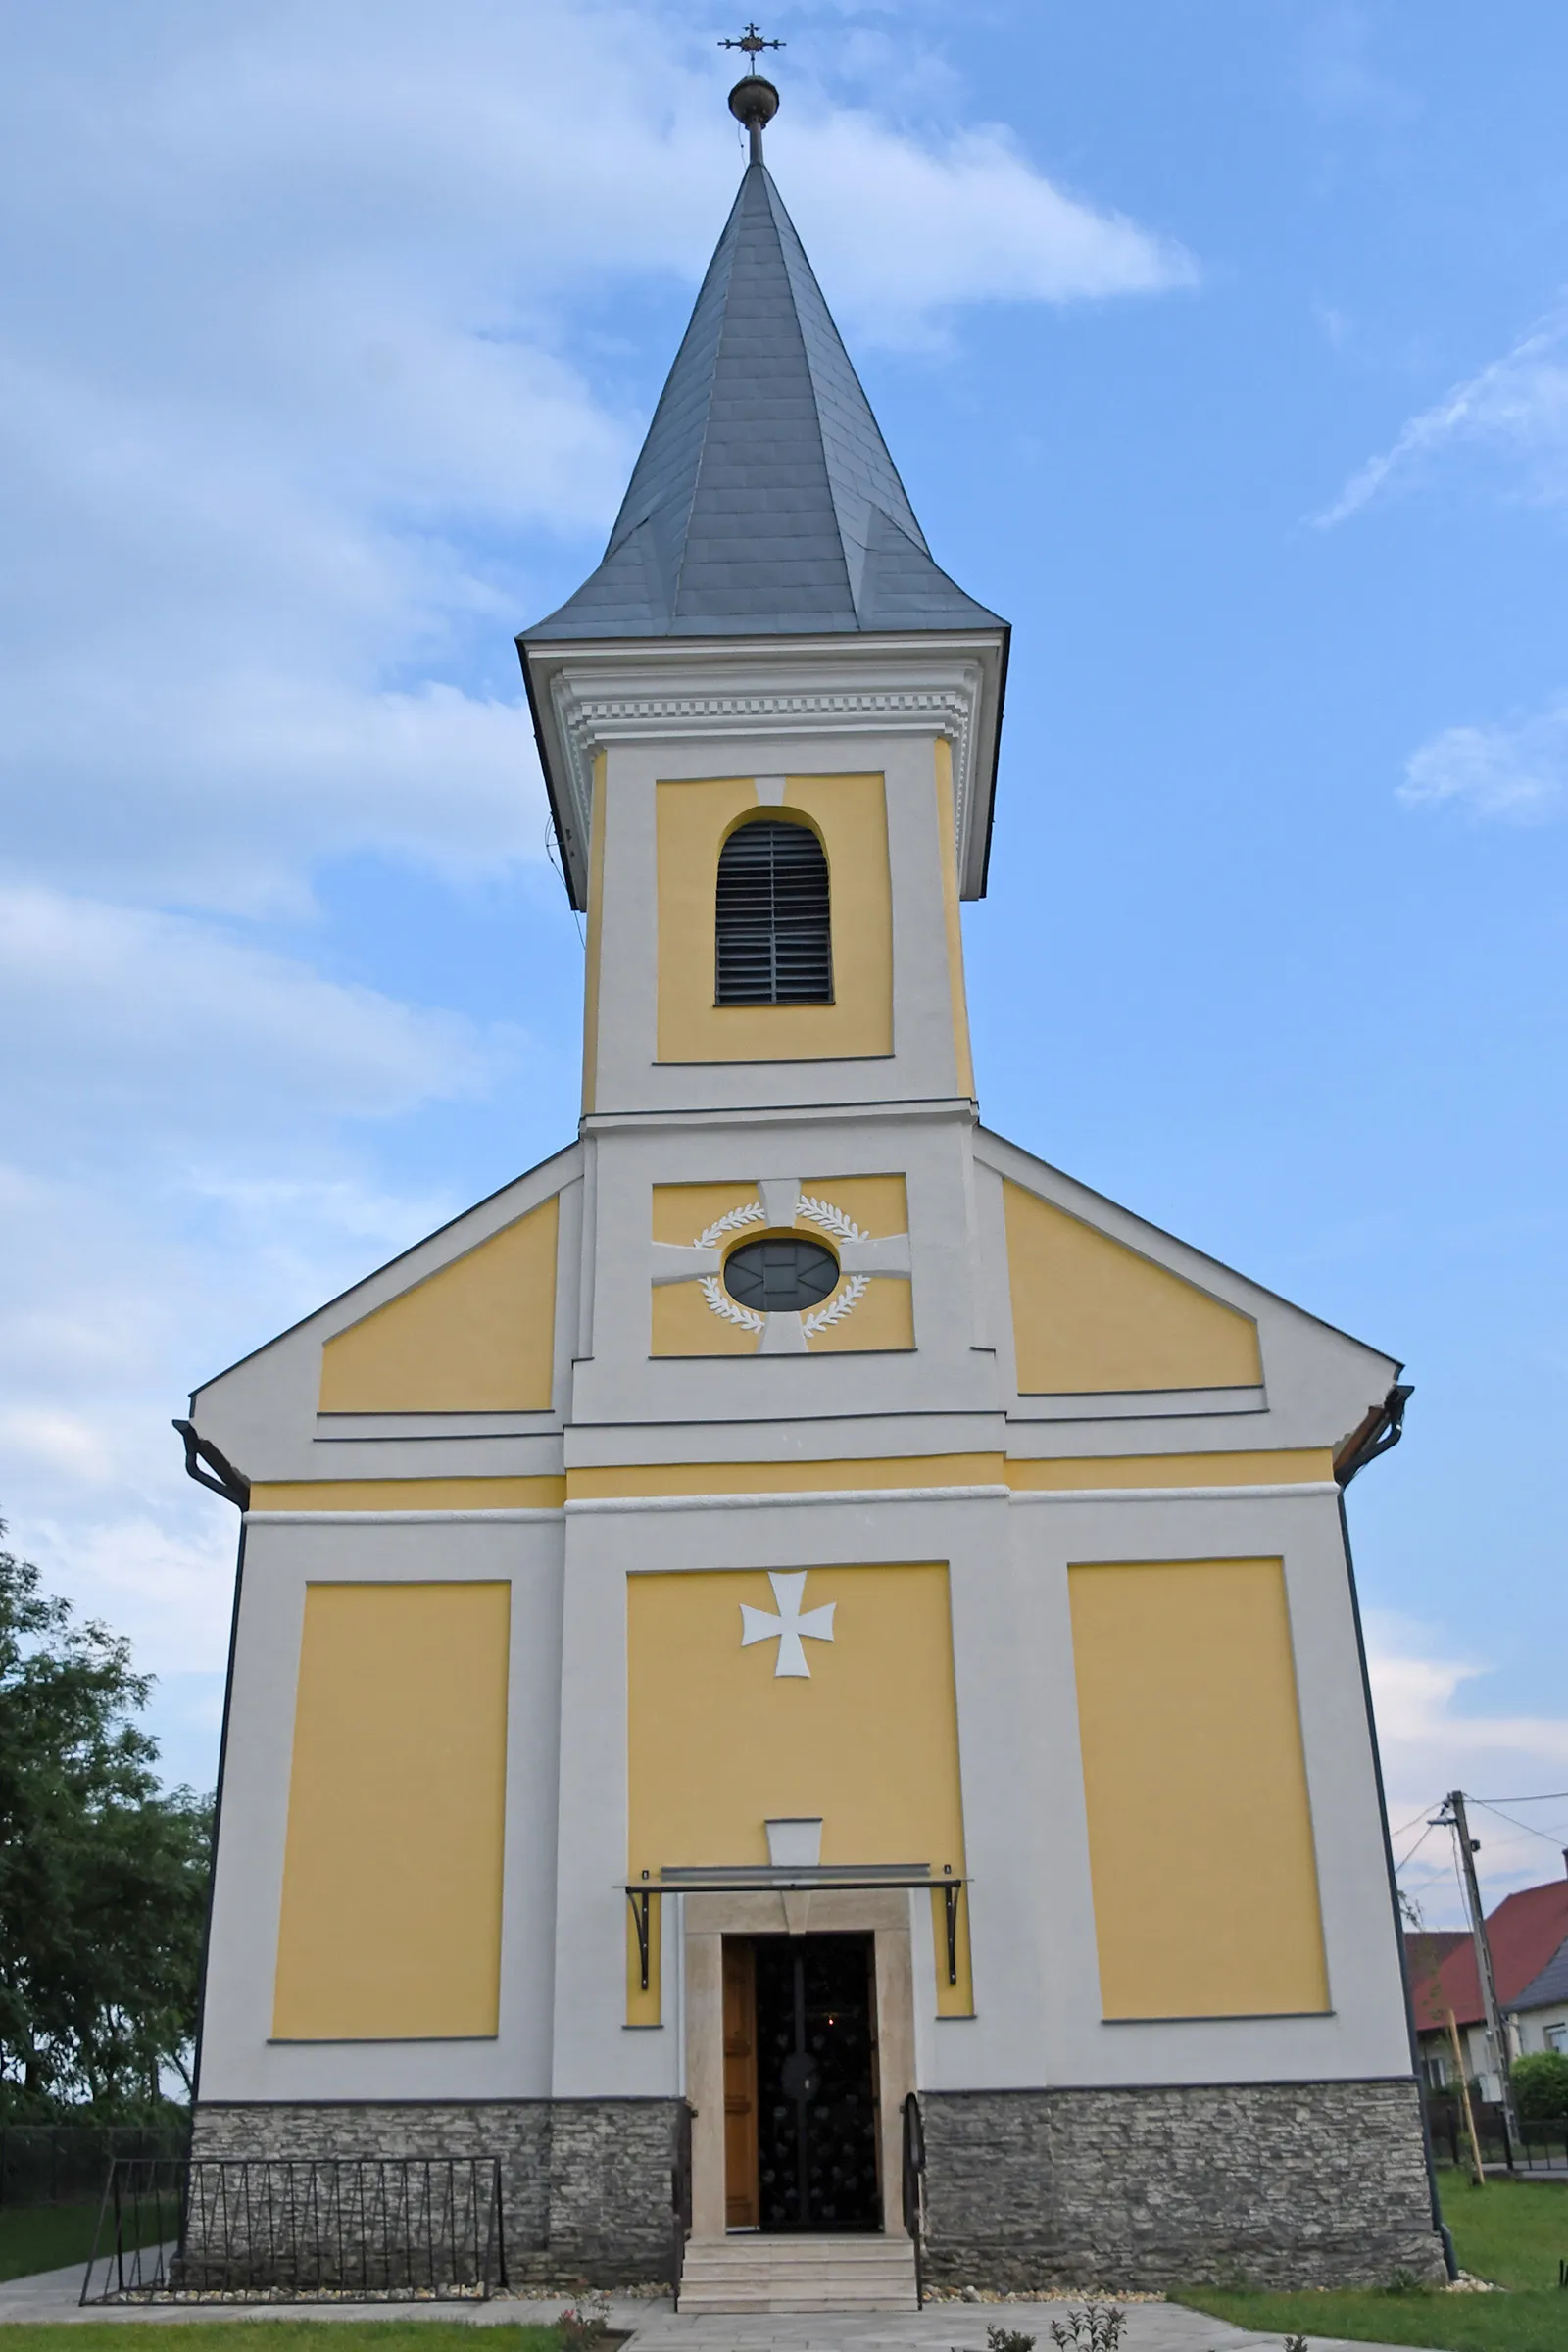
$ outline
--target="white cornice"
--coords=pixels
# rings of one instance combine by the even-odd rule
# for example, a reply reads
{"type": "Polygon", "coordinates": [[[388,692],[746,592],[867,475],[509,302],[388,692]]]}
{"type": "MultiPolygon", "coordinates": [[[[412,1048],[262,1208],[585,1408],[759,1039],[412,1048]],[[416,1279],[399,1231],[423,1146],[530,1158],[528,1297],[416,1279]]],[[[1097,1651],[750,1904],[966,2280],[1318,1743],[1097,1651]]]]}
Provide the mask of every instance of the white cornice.
{"type": "Polygon", "coordinates": [[[552,768],[569,806],[563,813],[573,848],[585,863],[590,831],[594,755],[610,745],[662,740],[737,740],[919,734],[946,738],[953,747],[956,850],[963,894],[977,896],[983,869],[1000,678],[1001,638],[976,637],[827,640],[765,648],[696,643],[530,649],[552,768]]]}

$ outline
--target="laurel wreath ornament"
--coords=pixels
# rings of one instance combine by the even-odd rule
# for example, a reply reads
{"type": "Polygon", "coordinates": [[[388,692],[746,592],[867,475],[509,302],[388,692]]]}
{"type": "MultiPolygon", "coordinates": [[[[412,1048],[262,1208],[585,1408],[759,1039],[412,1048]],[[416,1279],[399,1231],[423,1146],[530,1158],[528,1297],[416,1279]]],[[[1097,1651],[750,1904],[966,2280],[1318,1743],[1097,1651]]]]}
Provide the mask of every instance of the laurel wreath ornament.
{"type": "Polygon", "coordinates": [[[764,1211],[760,1201],[754,1200],[730,1210],[704,1230],[695,1240],[694,1248],[715,1248],[726,1234],[764,1220],[764,1211]]]}
{"type": "Polygon", "coordinates": [[[839,1322],[858,1302],[868,1286],[868,1276],[857,1274],[850,1277],[844,1288],[821,1308],[802,1318],[803,1331],[808,1338],[839,1322]]]}
{"type": "MultiPolygon", "coordinates": [[[[838,1324],[859,1301],[868,1287],[867,1275],[852,1274],[821,1308],[800,1317],[804,1336],[809,1338],[838,1324]]],[[[796,1216],[842,1242],[862,1242],[869,1238],[851,1217],[833,1203],[809,1195],[799,1197],[796,1216]]],[[[721,1319],[756,1336],[762,1334],[766,1319],[731,1297],[716,1274],[698,1277],[708,1308],[721,1319]]],[[[692,1246],[707,1249],[717,1248],[729,1235],[766,1221],[762,1204],[755,1200],[731,1209],[704,1229],[692,1246]]]]}
{"type": "Polygon", "coordinates": [[[841,1240],[862,1242],[871,1238],[843,1211],[834,1204],[804,1194],[798,1201],[797,1214],[841,1240]]]}
{"type": "Polygon", "coordinates": [[[714,1313],[734,1325],[755,1334],[760,1334],[764,1328],[764,1318],[731,1298],[723,1289],[718,1276],[704,1276],[699,1278],[702,1291],[709,1306],[714,1313]]]}

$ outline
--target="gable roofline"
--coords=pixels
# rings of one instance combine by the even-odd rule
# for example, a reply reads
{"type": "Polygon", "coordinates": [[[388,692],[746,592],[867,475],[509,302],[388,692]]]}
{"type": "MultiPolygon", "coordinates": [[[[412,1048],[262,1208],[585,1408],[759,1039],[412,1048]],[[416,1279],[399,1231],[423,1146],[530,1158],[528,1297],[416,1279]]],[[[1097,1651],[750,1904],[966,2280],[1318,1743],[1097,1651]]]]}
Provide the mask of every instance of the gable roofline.
{"type": "MultiPolygon", "coordinates": [[[[976,1140],[1025,1159],[1089,1205],[1102,1206],[1168,1246],[1176,1254],[1195,1258],[1247,1291],[1385,1364],[1395,1379],[1405,1369],[1402,1360],[1332,1323],[1229,1264],[1066,1173],[1016,1143],[980,1123],[976,1128],[976,1140]]],[[[1063,1199],[1053,1204],[1119,1241],[1123,1238],[1063,1199]]],[[[1155,1260],[1174,1272],[1182,1270],[1163,1258],[1155,1260]]]]}
{"type": "MultiPolygon", "coordinates": [[[[575,1140],[468,1205],[378,1266],[372,1268],[327,1299],[202,1382],[189,1394],[189,1412],[194,1416],[199,1399],[209,1391],[353,1298],[355,1294],[494,1204],[510,1193],[543,1174],[557,1162],[580,1158],[581,1143],[575,1140]]],[[[558,1194],[575,1180],[581,1169],[567,1171],[555,1189],[558,1194]]],[[[538,1204],[552,1196],[547,1189],[538,1204]]],[[[428,1278],[422,1275],[415,1278],[416,1283],[428,1278]]]]}

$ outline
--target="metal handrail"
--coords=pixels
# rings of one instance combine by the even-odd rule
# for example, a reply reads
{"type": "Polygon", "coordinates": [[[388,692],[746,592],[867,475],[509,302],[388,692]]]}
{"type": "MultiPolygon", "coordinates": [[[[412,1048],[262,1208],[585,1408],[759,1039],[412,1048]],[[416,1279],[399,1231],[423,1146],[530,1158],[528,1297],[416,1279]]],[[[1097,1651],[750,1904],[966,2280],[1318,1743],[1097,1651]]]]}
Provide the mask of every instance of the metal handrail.
{"type": "Polygon", "coordinates": [[[925,2227],[926,2156],[922,2116],[917,2094],[912,2090],[906,2094],[902,2107],[902,2172],[904,2224],[913,2243],[917,2308],[924,2308],[923,2247],[925,2227]]]}

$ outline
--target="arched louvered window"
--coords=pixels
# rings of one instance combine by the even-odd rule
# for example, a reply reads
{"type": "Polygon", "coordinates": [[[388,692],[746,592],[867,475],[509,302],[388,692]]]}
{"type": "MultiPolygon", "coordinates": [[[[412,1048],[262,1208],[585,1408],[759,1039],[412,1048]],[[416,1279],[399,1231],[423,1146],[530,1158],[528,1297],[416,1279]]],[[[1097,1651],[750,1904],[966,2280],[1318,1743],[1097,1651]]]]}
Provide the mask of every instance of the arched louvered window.
{"type": "Polygon", "coordinates": [[[715,1002],[720,1005],[825,1003],[832,1002],[829,881],[825,856],[817,836],[808,827],[783,819],[761,818],[741,825],[724,843],[717,867],[715,1002]]]}

